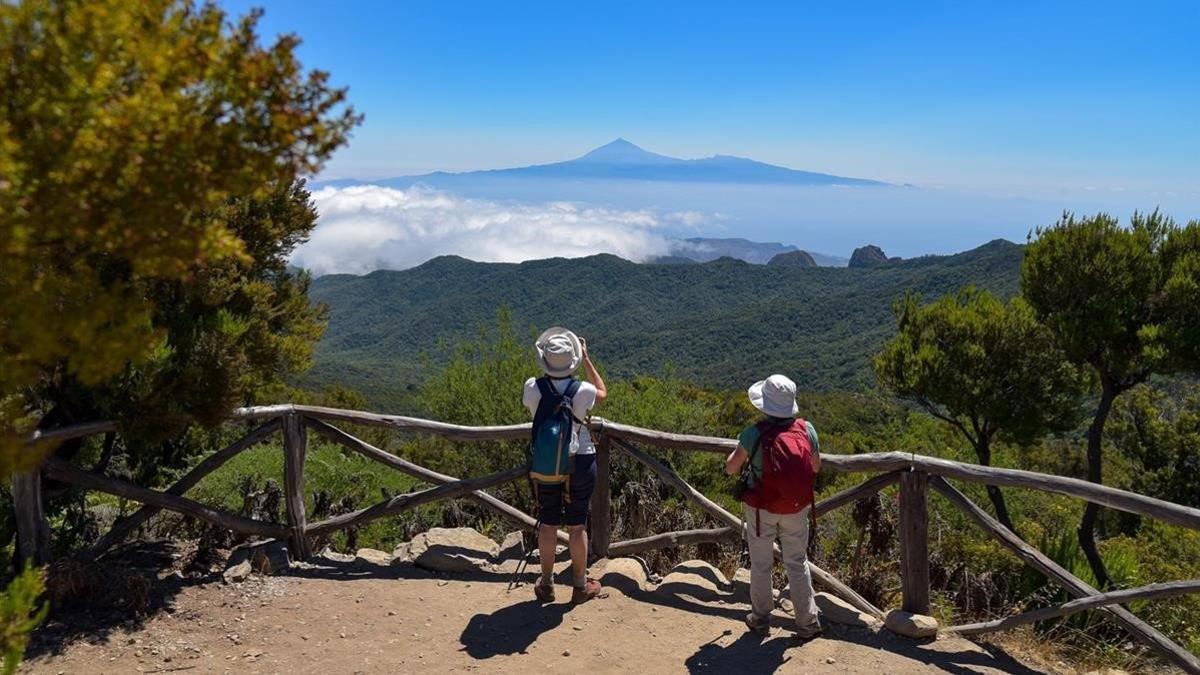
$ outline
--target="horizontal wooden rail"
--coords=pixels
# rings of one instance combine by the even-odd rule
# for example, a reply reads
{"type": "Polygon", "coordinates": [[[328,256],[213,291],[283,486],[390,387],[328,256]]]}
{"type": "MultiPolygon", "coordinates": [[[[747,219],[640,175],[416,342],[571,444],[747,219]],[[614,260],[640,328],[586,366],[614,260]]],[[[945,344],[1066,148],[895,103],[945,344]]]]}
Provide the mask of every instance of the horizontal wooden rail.
{"type": "Polygon", "coordinates": [[[308,536],[313,537],[331,533],[348,527],[357,526],[428,503],[461,496],[472,492],[512,481],[527,475],[528,469],[524,466],[518,466],[507,470],[485,476],[448,483],[424,490],[396,496],[367,508],[333,517],[307,526],[305,531],[308,536]]]}
{"type": "Polygon", "coordinates": [[[388,428],[396,431],[429,433],[452,440],[469,441],[514,440],[528,440],[530,436],[531,423],[496,426],[465,426],[422,419],[313,406],[296,405],[292,407],[295,412],[310,418],[337,421],[388,428]]]}
{"type": "MultiPolygon", "coordinates": [[[[280,429],[280,420],[272,419],[254,429],[250,433],[221,450],[207,457],[165,491],[165,494],[181,496],[198,483],[202,478],[218,468],[243,451],[265,440],[280,429]]],[[[112,547],[123,541],[127,535],[161,511],[162,507],[146,505],[135,512],[115,522],[108,532],[81,554],[81,558],[88,560],[94,559],[112,547]]]]}
{"type": "MultiPolygon", "coordinates": [[[[436,485],[457,482],[461,479],[434,471],[411,462],[374,446],[341,429],[317,419],[305,417],[305,422],[310,429],[324,437],[387,467],[436,485]]],[[[538,523],[535,519],[507,503],[481,490],[477,490],[464,495],[504,516],[521,528],[532,531],[538,523]]],[[[561,531],[556,533],[560,542],[565,546],[570,542],[568,536],[561,531]]]]}
{"type": "Polygon", "coordinates": [[[1081,598],[1056,605],[990,621],[954,626],[944,630],[966,636],[981,634],[1014,628],[1021,625],[1063,617],[1085,611],[1133,601],[1165,598],[1200,592],[1200,579],[1195,580],[1158,583],[1134,588],[1119,590],[1081,598]]]}
{"type": "MultiPolygon", "coordinates": [[[[821,470],[836,472],[887,472],[910,469],[982,484],[1042,490],[1079,498],[1108,507],[1158,519],[1171,524],[1200,530],[1200,510],[1078,479],[1013,469],[983,466],[899,452],[887,452],[853,455],[823,454],[821,470]]],[[[529,423],[500,426],[465,426],[407,417],[314,406],[284,404],[243,408],[234,411],[230,418],[244,420],[267,419],[297,412],[308,417],[390,428],[395,430],[428,433],[455,440],[477,441],[494,440],[517,440],[527,438],[530,427],[529,423]]],[[[727,453],[736,447],[737,440],[704,436],[663,432],[622,424],[594,417],[589,424],[590,429],[619,438],[665,448],[727,453]]],[[[74,438],[113,429],[107,421],[43,432],[41,438],[74,438]]]]}
{"type": "Polygon", "coordinates": [[[608,548],[608,557],[617,557],[628,556],[652,550],[705,543],[735,542],[741,539],[742,533],[740,528],[724,527],[723,528],[699,529],[670,532],[634,539],[611,543],[608,548]]]}
{"type": "Polygon", "coordinates": [[[289,529],[282,525],[254,520],[216,509],[183,497],[147,489],[122,481],[85,471],[57,458],[48,458],[42,466],[46,476],[87,489],[99,491],[134,500],[145,504],[175,511],[198,518],[222,528],[242,534],[275,538],[286,537],[289,529]]]}

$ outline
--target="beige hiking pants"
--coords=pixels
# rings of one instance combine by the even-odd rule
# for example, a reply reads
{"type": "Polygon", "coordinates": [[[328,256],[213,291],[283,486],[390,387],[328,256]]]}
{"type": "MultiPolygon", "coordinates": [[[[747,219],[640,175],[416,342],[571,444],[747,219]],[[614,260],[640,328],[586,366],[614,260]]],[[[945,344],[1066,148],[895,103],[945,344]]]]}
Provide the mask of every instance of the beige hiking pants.
{"type": "Polygon", "coordinates": [[[783,563],[787,572],[797,625],[803,629],[818,621],[818,611],[815,603],[811,577],[806,558],[809,529],[809,507],[796,514],[776,514],[746,506],[745,511],[746,534],[751,562],[751,599],[753,613],[758,617],[768,617],[773,607],[772,571],[774,562],[773,544],[777,536],[781,546],[783,563]],[[756,518],[758,525],[756,533],[756,518]]]}

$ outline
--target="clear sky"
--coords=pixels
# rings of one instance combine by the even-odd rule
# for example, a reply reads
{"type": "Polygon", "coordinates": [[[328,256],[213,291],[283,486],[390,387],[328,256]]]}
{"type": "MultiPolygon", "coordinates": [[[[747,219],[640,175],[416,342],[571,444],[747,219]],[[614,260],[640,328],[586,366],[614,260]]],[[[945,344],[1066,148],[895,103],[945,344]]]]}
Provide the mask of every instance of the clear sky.
{"type": "Polygon", "coordinates": [[[294,31],[304,39],[301,55],[307,66],[329,70],[367,120],[328,168],[326,177],[367,177],[522,165],[569,158],[621,135],[656,152],[686,157],[733,154],[804,169],[902,182],[1018,191],[1068,188],[1196,190],[1200,175],[1200,2],[956,2],[763,3],[643,2],[639,3],[431,2],[224,2],[234,14],[261,5],[265,35],[294,31]]]}

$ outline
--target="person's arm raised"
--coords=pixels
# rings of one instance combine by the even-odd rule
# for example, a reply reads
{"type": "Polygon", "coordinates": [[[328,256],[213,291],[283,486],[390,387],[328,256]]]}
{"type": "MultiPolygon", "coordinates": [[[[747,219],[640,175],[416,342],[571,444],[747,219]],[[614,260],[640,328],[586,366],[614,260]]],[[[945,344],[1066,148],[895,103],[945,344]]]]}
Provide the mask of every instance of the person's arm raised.
{"type": "Polygon", "coordinates": [[[749,456],[748,451],[739,444],[728,456],[726,461],[725,470],[728,475],[737,475],[742,469],[749,456]]]}
{"type": "Polygon", "coordinates": [[[601,376],[590,358],[586,340],[580,337],[580,343],[583,354],[583,365],[589,382],[593,384],[597,390],[596,399],[596,404],[603,402],[607,396],[607,392],[605,384],[601,376]]]}

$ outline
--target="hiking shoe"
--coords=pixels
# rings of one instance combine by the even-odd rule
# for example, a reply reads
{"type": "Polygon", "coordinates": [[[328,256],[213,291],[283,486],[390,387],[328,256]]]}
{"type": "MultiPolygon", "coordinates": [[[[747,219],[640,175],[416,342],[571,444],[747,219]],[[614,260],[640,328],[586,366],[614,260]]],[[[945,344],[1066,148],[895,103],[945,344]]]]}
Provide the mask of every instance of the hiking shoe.
{"type": "Polygon", "coordinates": [[[602,587],[598,581],[588,576],[583,587],[574,587],[571,600],[573,604],[581,604],[594,598],[599,595],[602,587]]]}
{"type": "Polygon", "coordinates": [[[555,590],[553,585],[544,584],[540,583],[535,584],[534,589],[537,600],[543,603],[552,603],[555,599],[555,590]]]}
{"type": "Polygon", "coordinates": [[[769,621],[769,617],[759,617],[752,612],[746,615],[745,624],[750,630],[763,635],[768,634],[770,629],[769,621]]]}
{"type": "Polygon", "coordinates": [[[819,620],[809,625],[801,627],[797,627],[795,635],[798,639],[805,640],[809,640],[820,636],[823,632],[823,628],[819,620]]]}

